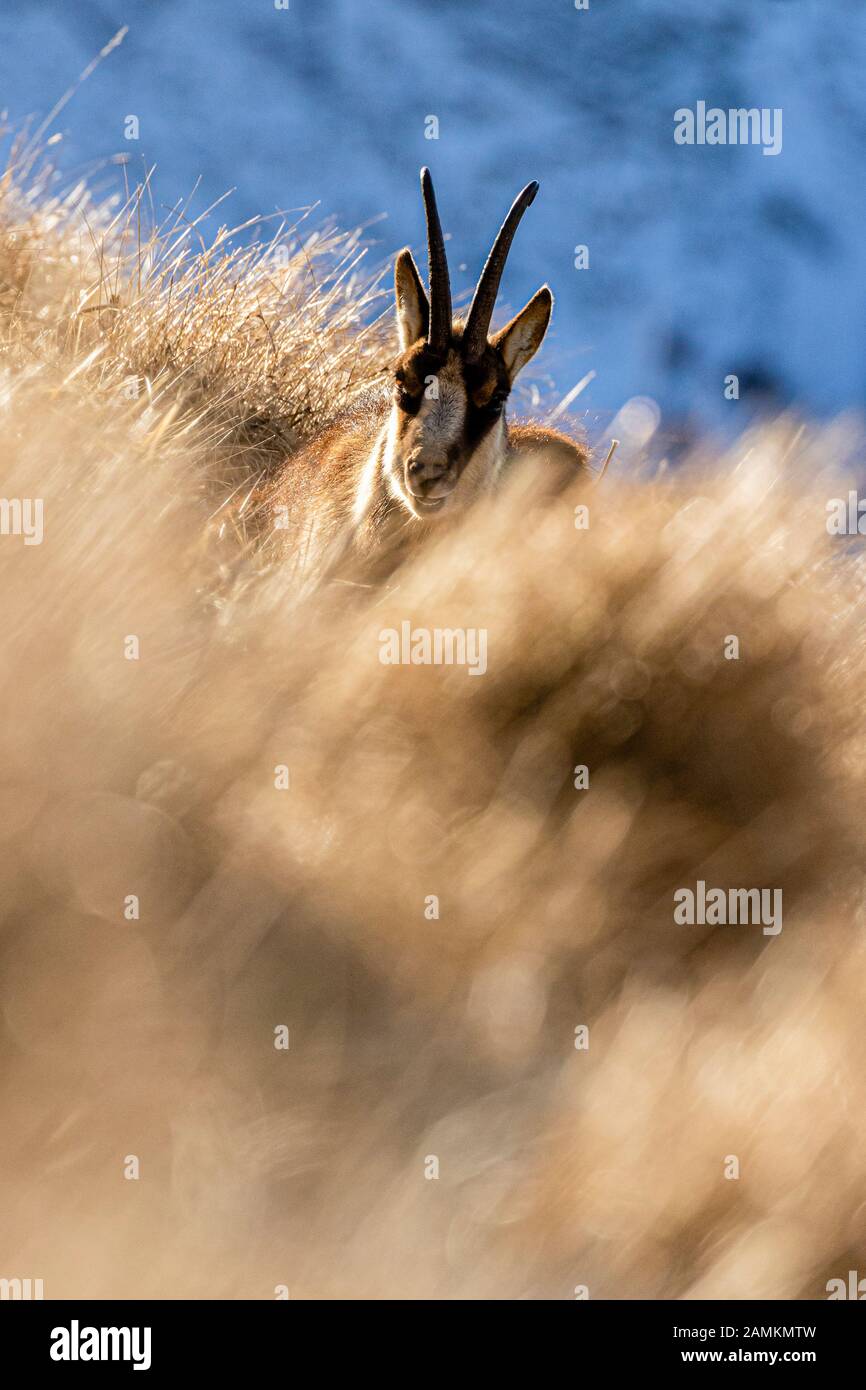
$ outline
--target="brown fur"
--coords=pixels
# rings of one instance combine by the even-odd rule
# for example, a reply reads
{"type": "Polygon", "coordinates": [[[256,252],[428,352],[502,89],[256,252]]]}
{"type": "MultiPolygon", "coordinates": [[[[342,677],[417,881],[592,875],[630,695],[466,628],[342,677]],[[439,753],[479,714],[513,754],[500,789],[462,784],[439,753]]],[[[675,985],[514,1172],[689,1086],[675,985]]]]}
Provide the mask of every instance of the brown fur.
{"type": "MultiPolygon", "coordinates": [[[[396,500],[381,492],[364,523],[347,537],[347,528],[373,443],[387,420],[393,402],[386,386],[372,387],[286,463],[266,492],[265,505],[275,525],[282,555],[303,570],[315,569],[323,554],[329,554],[337,568],[368,567],[378,557],[387,567],[408,549],[425,540],[440,523],[408,518],[396,500]]],[[[586,446],[560,431],[533,421],[506,422],[506,450],[501,473],[510,473],[520,461],[544,470],[562,486],[577,476],[589,476],[589,452],[586,446]]],[[[467,392],[474,402],[483,405],[507,377],[500,353],[491,347],[490,353],[471,376],[465,377],[467,392]]],[[[395,361],[394,372],[414,388],[419,382],[420,347],[417,343],[395,361]]],[[[404,441],[411,428],[413,415],[397,409],[398,431],[404,441]]],[[[467,504],[475,500],[482,489],[477,484],[465,490],[467,504]]]]}
{"type": "MultiPolygon", "coordinates": [[[[549,288],[543,285],[518,314],[479,349],[476,330],[473,341],[471,309],[465,334],[462,322],[452,322],[450,338],[440,328],[435,340],[430,335],[431,305],[408,247],[399,253],[395,263],[395,298],[401,351],[390,367],[391,395],[384,384],[339,417],[287,464],[269,490],[267,501],[282,532],[283,549],[305,571],[332,572],[334,566],[416,543],[435,525],[460,513],[498,483],[501,473],[519,457],[544,454],[547,468],[561,469],[567,481],[586,468],[587,452],[564,434],[534,424],[507,429],[504,407],[519,372],[538,350],[548,327],[553,301],[549,288]]],[[[441,269],[441,230],[434,204],[434,217],[441,269]]],[[[427,170],[421,178],[431,203],[433,194],[427,170]]],[[[443,288],[450,323],[450,290],[443,288]]],[[[484,320],[476,319],[476,329],[482,333],[484,320]]]]}
{"type": "Polygon", "coordinates": [[[324,537],[335,538],[351,512],[359,477],[373,440],[387,418],[390,402],[387,391],[380,386],[367,391],[299,451],[289,458],[267,490],[265,501],[278,530],[285,530],[283,549],[299,549],[315,522],[324,537]]]}
{"type": "MultiPolygon", "coordinates": [[[[264,503],[284,558],[302,571],[313,569],[324,552],[332,556],[335,568],[347,573],[359,565],[368,573],[377,560],[385,573],[408,550],[425,541],[438,524],[414,520],[412,525],[394,499],[382,495],[363,526],[356,529],[348,544],[345,532],[373,440],[386,421],[391,403],[385,386],[370,389],[287,462],[265,494],[264,503]]],[[[586,446],[560,431],[534,422],[506,423],[507,445],[502,474],[510,473],[521,462],[546,472],[550,483],[561,487],[579,476],[589,477],[589,452],[586,446]]],[[[405,354],[407,369],[414,370],[413,351],[405,354]]],[[[488,368],[486,381],[496,383],[496,373],[488,368]]],[[[401,427],[404,431],[412,417],[402,414],[401,427]]]]}
{"type": "Polygon", "coordinates": [[[521,422],[509,426],[508,433],[509,455],[511,461],[539,454],[549,463],[562,466],[564,471],[579,474],[588,472],[589,462],[589,452],[586,446],[560,431],[534,422],[521,422]]]}

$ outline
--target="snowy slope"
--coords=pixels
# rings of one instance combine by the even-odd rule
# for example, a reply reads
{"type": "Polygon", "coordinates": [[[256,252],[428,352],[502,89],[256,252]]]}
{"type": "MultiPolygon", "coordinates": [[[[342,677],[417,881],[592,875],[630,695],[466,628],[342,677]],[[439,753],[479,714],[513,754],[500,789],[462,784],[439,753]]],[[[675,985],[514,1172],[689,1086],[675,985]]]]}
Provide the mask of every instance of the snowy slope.
{"type": "Polygon", "coordinates": [[[134,155],[134,167],[157,162],[159,199],[167,205],[203,177],[198,207],[235,185],[232,218],[320,201],[323,211],[350,225],[388,213],[374,228],[377,255],[423,240],[416,171],[424,161],[432,166],[448,231],[455,288],[469,290],[499,219],[519,186],[534,176],[542,188],[515,244],[503,293],[515,308],[545,279],[557,294],[555,328],[536,373],[564,392],[591,367],[598,374],[578,403],[592,429],[631,395],[654,395],[672,426],[691,416],[713,425],[738,424],[759,399],[794,400],[820,414],[866,405],[866,94],[866,3],[856,0],[756,0],[718,7],[705,0],[591,0],[588,12],[562,0],[290,0],[287,12],[256,0],[0,0],[0,103],[15,121],[47,110],[115,29],[126,22],[130,34],[61,116],[67,169],[123,151],[134,155]],[[719,106],[782,107],[784,148],[774,159],[755,147],[676,146],[673,112],[700,100],[719,106]],[[736,403],[723,399],[723,378],[739,373],[743,397],[736,403]],[[133,113],[141,123],[138,143],[123,139],[124,118],[133,113]],[[574,247],[589,245],[590,269],[574,269],[574,247]],[[439,118],[439,141],[424,139],[426,116],[439,118]]]}

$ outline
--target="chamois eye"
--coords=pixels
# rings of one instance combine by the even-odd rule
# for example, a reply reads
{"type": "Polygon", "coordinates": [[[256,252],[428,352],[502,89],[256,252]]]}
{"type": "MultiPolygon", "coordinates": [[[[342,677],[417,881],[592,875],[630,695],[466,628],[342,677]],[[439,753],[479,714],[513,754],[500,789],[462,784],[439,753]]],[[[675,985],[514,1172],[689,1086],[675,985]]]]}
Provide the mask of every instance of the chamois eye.
{"type": "Polygon", "coordinates": [[[402,381],[398,378],[395,384],[395,401],[399,408],[409,413],[416,412],[420,403],[420,396],[415,395],[408,391],[402,381]]]}

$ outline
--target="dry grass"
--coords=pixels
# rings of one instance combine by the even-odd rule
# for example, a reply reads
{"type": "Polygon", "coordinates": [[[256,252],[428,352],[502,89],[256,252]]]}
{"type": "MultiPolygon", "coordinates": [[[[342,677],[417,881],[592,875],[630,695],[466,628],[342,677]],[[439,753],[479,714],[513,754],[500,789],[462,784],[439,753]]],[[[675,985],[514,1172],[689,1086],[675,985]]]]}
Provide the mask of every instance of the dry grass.
{"type": "Polygon", "coordinates": [[[14,147],[2,186],[2,244],[0,248],[0,306],[8,364],[26,374],[37,368],[66,376],[73,363],[78,387],[123,406],[136,399],[142,412],[156,408],[174,434],[180,425],[208,445],[214,476],[260,479],[380,371],[391,325],[382,322],[381,271],[365,272],[363,232],[343,233],[331,227],[308,227],[309,211],[237,226],[216,225],[219,204],[193,215],[187,204],[175,206],[158,222],[149,182],[116,202],[95,203],[85,183],[57,194],[50,162],[31,172],[23,190],[18,170],[29,166],[25,147],[14,147]]]}
{"type": "Polygon", "coordinates": [[[3,584],[0,1123],[3,1207],[0,1277],[44,1277],[46,1296],[270,1298],[285,1283],[295,1298],[569,1298],[584,1283],[594,1297],[823,1297],[826,1279],[863,1265],[866,1090],[862,1021],[864,794],[862,565],[831,550],[824,524],[828,460],[844,462],[852,443],[842,426],[815,436],[782,424],[672,480],[635,485],[613,465],[592,498],[590,530],[574,529],[571,497],[542,498],[527,479],[374,588],[329,586],[300,598],[245,534],[243,499],[278,455],[378,368],[385,330],[360,331],[377,284],[355,265],[358,237],[283,231],[269,244],[235,250],[222,232],[206,247],[182,218],[138,244],[138,198],[106,216],[79,189],[63,199],[6,180],[0,201],[0,458],[5,496],[44,498],[44,544],[0,537],[3,584]],[[783,888],[784,931],[674,925],[672,891],[702,878],[712,885],[783,888]],[[476,680],[457,667],[383,667],[377,635],[402,623],[488,629],[489,673],[476,680]],[[725,635],[740,637],[740,660],[722,659],[725,635]],[[590,790],[574,790],[574,765],[589,765],[590,790]],[[127,895],[140,897],[140,921],[124,920],[127,895]],[[289,1052],[273,1047],[278,1025],[290,1027],[289,1052]],[[577,1026],[589,1025],[589,1051],[572,1046],[577,1026]],[[140,1158],[140,1181],[122,1177],[130,1154],[140,1158]],[[741,1161],[739,1181],[723,1178],[729,1154],[741,1161]],[[427,1156],[439,1157],[439,1180],[424,1179],[427,1156]],[[439,920],[424,917],[429,894],[440,898],[439,920]],[[277,766],[289,768],[289,790],[274,788],[277,766]]]}

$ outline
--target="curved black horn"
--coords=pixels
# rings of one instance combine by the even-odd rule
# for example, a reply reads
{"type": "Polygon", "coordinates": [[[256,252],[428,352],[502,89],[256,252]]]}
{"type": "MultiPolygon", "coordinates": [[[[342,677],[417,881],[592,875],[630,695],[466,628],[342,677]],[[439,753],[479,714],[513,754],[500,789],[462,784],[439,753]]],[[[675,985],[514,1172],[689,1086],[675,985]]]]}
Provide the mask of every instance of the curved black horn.
{"type": "Polygon", "coordinates": [[[442,353],[446,352],[452,329],[452,313],[450,283],[444,240],[430,172],[426,167],[421,170],[421,184],[424,203],[427,232],[429,271],[430,311],[427,343],[433,352],[442,353]]]}
{"type": "Polygon", "coordinates": [[[524,213],[536,196],[539,186],[538,181],[532,181],[522,190],[513,203],[498,233],[484,267],[473,298],[463,336],[464,355],[468,361],[478,360],[486,349],[488,331],[503,271],[515,232],[524,213]]]}

